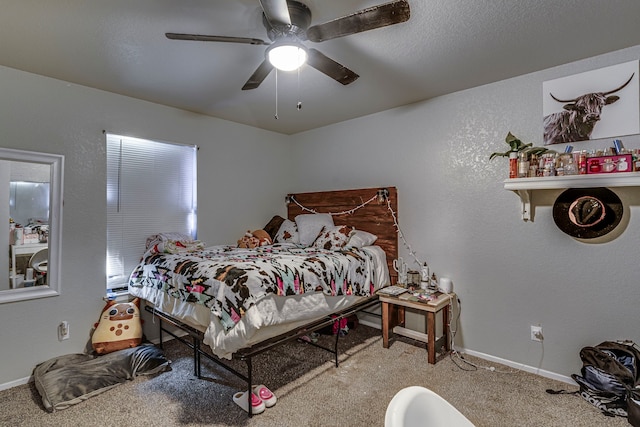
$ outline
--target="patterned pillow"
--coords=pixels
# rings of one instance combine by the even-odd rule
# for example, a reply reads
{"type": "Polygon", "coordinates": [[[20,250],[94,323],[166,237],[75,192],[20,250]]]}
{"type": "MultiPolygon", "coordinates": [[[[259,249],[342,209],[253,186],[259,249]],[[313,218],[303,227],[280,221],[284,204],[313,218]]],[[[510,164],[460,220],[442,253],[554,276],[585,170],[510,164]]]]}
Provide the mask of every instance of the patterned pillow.
{"type": "Polygon", "coordinates": [[[349,239],[352,228],[345,225],[340,226],[328,227],[324,226],[312,245],[315,247],[333,251],[342,249],[349,239]]]}
{"type": "Polygon", "coordinates": [[[300,242],[299,235],[296,223],[290,220],[285,219],[282,223],[277,233],[275,238],[275,242],[280,243],[293,243],[297,244],[300,242]]]}

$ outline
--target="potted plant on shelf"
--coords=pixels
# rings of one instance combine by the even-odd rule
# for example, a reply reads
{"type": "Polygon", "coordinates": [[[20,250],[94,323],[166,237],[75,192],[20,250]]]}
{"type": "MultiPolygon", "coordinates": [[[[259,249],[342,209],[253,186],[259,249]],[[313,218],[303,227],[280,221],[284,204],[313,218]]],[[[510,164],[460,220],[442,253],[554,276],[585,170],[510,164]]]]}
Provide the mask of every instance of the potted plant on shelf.
{"type": "Polygon", "coordinates": [[[509,132],[504,141],[509,145],[510,149],[504,152],[495,152],[490,155],[490,160],[496,157],[509,157],[509,178],[523,178],[531,176],[537,176],[537,157],[546,153],[555,153],[555,151],[542,147],[533,146],[533,143],[526,144],[509,132]],[[530,169],[530,161],[534,163],[530,169]]]}
{"type": "Polygon", "coordinates": [[[509,145],[510,149],[504,152],[495,152],[490,155],[490,160],[491,160],[497,157],[509,157],[511,153],[516,153],[518,154],[522,152],[527,154],[527,158],[533,155],[538,155],[549,152],[554,153],[555,151],[542,147],[533,146],[533,143],[526,144],[509,132],[505,138],[505,142],[509,145]]]}

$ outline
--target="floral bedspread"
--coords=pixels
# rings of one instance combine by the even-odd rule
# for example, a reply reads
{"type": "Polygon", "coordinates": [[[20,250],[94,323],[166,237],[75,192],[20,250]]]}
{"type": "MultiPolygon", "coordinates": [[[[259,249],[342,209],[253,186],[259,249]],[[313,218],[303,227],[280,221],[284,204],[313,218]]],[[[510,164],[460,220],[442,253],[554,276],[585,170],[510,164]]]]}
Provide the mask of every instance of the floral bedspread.
{"type": "Polygon", "coordinates": [[[238,322],[249,307],[269,293],[284,296],[316,292],[322,292],[327,295],[352,295],[367,296],[373,293],[376,280],[373,256],[362,249],[350,248],[339,251],[332,251],[316,248],[302,248],[289,244],[276,244],[252,249],[241,249],[234,246],[214,246],[200,250],[177,253],[148,253],[130,275],[129,288],[152,287],[184,301],[205,305],[218,317],[226,330],[230,329],[238,322]]]}

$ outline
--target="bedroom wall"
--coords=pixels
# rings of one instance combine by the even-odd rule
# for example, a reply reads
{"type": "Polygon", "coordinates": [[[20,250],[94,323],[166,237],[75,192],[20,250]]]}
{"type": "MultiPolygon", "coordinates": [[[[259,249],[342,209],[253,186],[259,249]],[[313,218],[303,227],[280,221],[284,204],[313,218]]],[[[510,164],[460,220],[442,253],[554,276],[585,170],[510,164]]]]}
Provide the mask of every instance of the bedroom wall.
{"type": "Polygon", "coordinates": [[[104,304],[105,282],[106,228],[105,140],[102,130],[138,137],[198,145],[199,215],[199,238],[209,243],[233,243],[249,228],[261,228],[275,214],[285,214],[284,197],[288,191],[289,177],[272,171],[286,170],[289,163],[289,144],[281,135],[225,121],[202,116],[7,68],[0,66],[0,147],[64,154],[65,164],[61,283],[61,296],[0,305],[0,389],[26,382],[36,364],[58,355],[83,351],[89,339],[89,333],[104,304]],[[57,324],[63,320],[69,321],[71,338],[60,343],[57,339],[57,324]]]}
{"type": "MultiPolygon", "coordinates": [[[[0,67],[0,146],[65,154],[66,162],[61,296],[0,305],[0,389],[24,382],[36,364],[56,355],[82,351],[103,304],[105,237],[105,161],[103,129],[133,136],[199,145],[199,237],[206,242],[234,242],[246,228],[258,228],[275,213],[284,214],[283,195],[289,192],[395,185],[399,188],[399,223],[418,257],[427,261],[438,275],[452,278],[463,305],[455,344],[473,353],[563,377],[579,370],[578,349],[607,339],[628,338],[640,342],[637,330],[640,268],[636,259],[639,229],[637,219],[640,189],[616,190],[630,212],[624,232],[609,243],[587,244],[574,240],[557,230],[550,214],[558,190],[535,193],[535,222],[525,223],[520,219],[518,197],[502,188],[507,171],[505,158],[488,162],[489,153],[504,150],[504,137],[509,130],[526,141],[541,142],[541,84],[546,80],[637,59],[640,55],[640,46],[620,51],[288,137],[2,67],[0,67]],[[58,342],[55,328],[62,319],[71,322],[71,340],[58,342]],[[531,324],[542,324],[545,338],[543,345],[528,340],[531,324]]],[[[626,147],[640,147],[640,137],[623,137],[626,147]]],[[[585,148],[599,143],[582,143],[585,148]]]]}
{"type": "MultiPolygon", "coordinates": [[[[537,191],[534,196],[535,217],[533,222],[522,222],[518,196],[503,189],[503,180],[508,177],[507,159],[500,158],[489,162],[490,152],[506,151],[505,136],[510,131],[526,142],[542,145],[542,83],[547,80],[638,59],[640,46],[468,90],[296,135],[294,147],[294,192],[377,186],[397,186],[400,224],[404,234],[420,260],[426,260],[437,275],[451,278],[463,305],[455,345],[477,355],[566,380],[581,367],[578,353],[581,347],[611,340],[628,338],[640,342],[638,316],[640,264],[637,255],[640,232],[640,189],[615,189],[626,208],[624,232],[610,242],[595,244],[580,242],[559,231],[552,218],[552,204],[562,190],[537,191]],[[530,325],[542,325],[544,337],[543,344],[530,340],[530,325]]],[[[575,148],[606,147],[611,140],[576,143],[575,148]]],[[[625,147],[640,147],[640,137],[622,137],[625,147]]],[[[401,247],[401,255],[408,259],[408,251],[401,247]]]]}

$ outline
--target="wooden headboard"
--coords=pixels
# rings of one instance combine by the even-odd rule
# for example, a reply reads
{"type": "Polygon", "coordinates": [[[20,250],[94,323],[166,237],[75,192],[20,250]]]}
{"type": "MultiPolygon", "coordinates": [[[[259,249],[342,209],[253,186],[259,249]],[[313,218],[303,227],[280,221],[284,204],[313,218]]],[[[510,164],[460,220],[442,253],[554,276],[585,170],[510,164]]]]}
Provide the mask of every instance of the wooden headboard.
{"type": "MultiPolygon", "coordinates": [[[[375,234],[378,238],[375,243],[385,251],[392,283],[396,283],[397,275],[393,268],[393,260],[398,258],[398,235],[391,212],[389,211],[387,201],[381,202],[375,200],[365,206],[350,213],[339,215],[332,215],[335,225],[347,225],[375,234]]],[[[381,190],[387,191],[391,209],[397,214],[397,189],[393,187],[373,188],[289,194],[287,201],[291,196],[301,205],[318,213],[333,213],[350,211],[375,196],[381,190]]],[[[297,215],[312,213],[304,210],[293,201],[289,201],[287,205],[287,215],[290,220],[294,220],[297,215]]]]}

